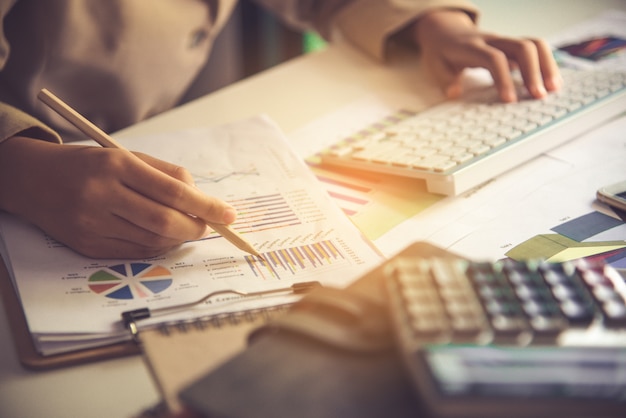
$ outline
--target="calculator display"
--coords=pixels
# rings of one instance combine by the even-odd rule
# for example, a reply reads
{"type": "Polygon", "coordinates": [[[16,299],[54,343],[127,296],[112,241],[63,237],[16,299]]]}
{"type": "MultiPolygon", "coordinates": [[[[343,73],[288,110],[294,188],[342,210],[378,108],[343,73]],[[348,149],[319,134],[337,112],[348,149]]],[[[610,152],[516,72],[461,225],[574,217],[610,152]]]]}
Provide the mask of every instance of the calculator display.
{"type": "Polygon", "coordinates": [[[469,396],[551,398],[563,398],[621,400],[626,403],[626,348],[570,347],[489,347],[467,346],[431,346],[424,349],[424,356],[440,392],[446,396],[469,396]]]}

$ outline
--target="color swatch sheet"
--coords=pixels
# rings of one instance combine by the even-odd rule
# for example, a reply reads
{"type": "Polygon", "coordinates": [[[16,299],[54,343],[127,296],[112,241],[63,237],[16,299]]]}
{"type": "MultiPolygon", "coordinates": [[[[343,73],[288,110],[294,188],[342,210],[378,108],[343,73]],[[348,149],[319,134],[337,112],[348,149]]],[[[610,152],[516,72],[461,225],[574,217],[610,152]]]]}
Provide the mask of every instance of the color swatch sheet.
{"type": "Polygon", "coordinates": [[[622,220],[598,211],[593,211],[552,227],[550,233],[536,235],[517,245],[505,254],[509,257],[519,260],[541,258],[551,262],[560,262],[582,258],[601,260],[614,268],[626,271],[626,222],[622,220]]]}
{"type": "Polygon", "coordinates": [[[402,178],[376,173],[362,173],[354,170],[344,171],[335,168],[329,170],[322,166],[314,164],[309,159],[309,167],[337,205],[369,239],[376,240],[387,232],[441,199],[441,196],[428,193],[424,182],[418,179],[402,178]]]}
{"type": "MultiPolygon", "coordinates": [[[[301,159],[294,153],[278,128],[264,116],[219,127],[185,131],[127,140],[124,145],[133,150],[143,152],[188,168],[202,192],[224,199],[237,209],[238,219],[232,226],[262,253],[264,260],[248,255],[214,232],[197,241],[189,242],[162,256],[140,260],[96,260],[81,256],[35,228],[3,213],[0,219],[3,253],[26,314],[30,330],[41,352],[48,354],[129,338],[120,321],[122,312],[145,307],[153,309],[195,302],[212,292],[226,290],[252,292],[287,288],[296,282],[313,281],[340,287],[348,284],[381,261],[379,253],[333,202],[301,159]]],[[[214,297],[194,308],[180,311],[170,316],[145,320],[146,327],[160,321],[185,320],[215,314],[280,304],[294,300],[294,296],[286,293],[270,294],[263,297],[245,297],[229,294],[214,297]]]]}
{"type": "Polygon", "coordinates": [[[560,65],[577,68],[611,69],[626,68],[626,13],[620,10],[608,10],[597,16],[582,22],[554,36],[550,40],[551,44],[555,46],[555,55],[560,65]]]}

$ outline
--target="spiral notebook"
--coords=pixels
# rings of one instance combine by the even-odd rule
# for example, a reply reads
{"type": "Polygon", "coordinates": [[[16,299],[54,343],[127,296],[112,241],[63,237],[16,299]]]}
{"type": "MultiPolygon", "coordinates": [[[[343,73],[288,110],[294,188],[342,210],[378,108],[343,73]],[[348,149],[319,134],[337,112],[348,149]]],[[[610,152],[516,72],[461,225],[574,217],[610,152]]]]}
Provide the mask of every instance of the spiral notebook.
{"type": "Polygon", "coordinates": [[[148,330],[143,331],[139,334],[145,362],[160,393],[165,406],[170,413],[177,413],[181,408],[177,395],[182,389],[220,365],[246,348],[249,332],[286,312],[290,305],[279,305],[265,308],[243,311],[235,313],[215,315],[190,322],[172,323],[148,330]]]}

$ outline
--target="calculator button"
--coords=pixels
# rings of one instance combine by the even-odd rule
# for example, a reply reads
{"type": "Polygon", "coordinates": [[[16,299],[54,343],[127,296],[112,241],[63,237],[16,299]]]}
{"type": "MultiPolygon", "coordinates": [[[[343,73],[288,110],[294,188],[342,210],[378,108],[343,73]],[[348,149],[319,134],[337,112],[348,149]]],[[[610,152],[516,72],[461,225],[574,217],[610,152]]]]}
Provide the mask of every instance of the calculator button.
{"type": "Polygon", "coordinates": [[[557,335],[562,331],[567,328],[568,322],[561,317],[547,316],[538,315],[533,317],[530,321],[531,328],[536,332],[536,338],[539,337],[539,338],[547,336],[555,337],[557,335]]]}
{"type": "Polygon", "coordinates": [[[512,304],[497,300],[490,300],[485,303],[485,307],[488,313],[493,316],[500,315],[509,315],[517,311],[517,304],[512,304]]]}
{"type": "Polygon", "coordinates": [[[561,283],[557,283],[552,287],[552,291],[556,299],[563,301],[577,297],[579,293],[578,293],[577,289],[569,284],[561,283]]]}
{"type": "Polygon", "coordinates": [[[610,283],[606,277],[598,271],[590,270],[586,270],[582,275],[585,282],[588,286],[593,287],[597,285],[610,285],[610,283]]]}
{"type": "Polygon", "coordinates": [[[464,317],[453,317],[451,325],[453,334],[452,336],[454,343],[471,342],[475,342],[481,334],[485,333],[487,330],[482,316],[468,316],[464,317]]]}
{"type": "Polygon", "coordinates": [[[590,325],[594,319],[595,313],[593,309],[589,304],[576,301],[572,299],[569,299],[561,303],[560,307],[562,311],[570,323],[570,324],[581,327],[590,325]]]}
{"type": "Polygon", "coordinates": [[[531,300],[524,303],[523,306],[524,311],[528,316],[532,317],[541,315],[545,315],[549,314],[549,307],[546,305],[533,300],[531,300]]]}
{"type": "Polygon", "coordinates": [[[445,343],[449,342],[450,336],[450,325],[448,321],[444,316],[436,315],[426,315],[419,318],[413,318],[410,324],[413,336],[415,340],[423,344],[436,342],[439,343],[445,343]]]}
{"type": "Polygon", "coordinates": [[[612,300],[607,302],[603,305],[603,309],[605,313],[605,322],[607,326],[612,327],[626,327],[626,306],[623,301],[619,300],[612,300]]]}
{"type": "Polygon", "coordinates": [[[549,270],[544,273],[544,278],[547,283],[552,286],[557,286],[562,284],[569,285],[571,284],[571,277],[560,271],[549,270]]]}
{"type": "Polygon", "coordinates": [[[609,301],[614,299],[621,300],[621,296],[611,287],[603,285],[599,285],[594,287],[592,291],[594,296],[598,301],[603,302],[609,301]]]}
{"type": "Polygon", "coordinates": [[[497,315],[492,318],[491,323],[495,332],[495,340],[499,342],[511,342],[519,337],[524,332],[528,330],[528,325],[526,319],[522,316],[517,316],[497,315]]]}

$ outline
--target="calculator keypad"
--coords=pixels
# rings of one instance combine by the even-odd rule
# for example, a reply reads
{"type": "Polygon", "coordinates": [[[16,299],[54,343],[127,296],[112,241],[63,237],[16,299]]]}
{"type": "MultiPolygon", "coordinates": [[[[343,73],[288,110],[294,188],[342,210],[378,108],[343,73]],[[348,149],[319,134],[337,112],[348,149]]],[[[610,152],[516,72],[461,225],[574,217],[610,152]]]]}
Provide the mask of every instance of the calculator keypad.
{"type": "Polygon", "coordinates": [[[387,281],[392,312],[404,338],[417,344],[434,343],[489,343],[522,345],[532,343],[553,343],[563,331],[570,329],[584,329],[597,324],[607,328],[626,328],[626,286],[623,281],[607,274],[605,265],[581,261],[576,263],[519,262],[508,259],[496,263],[443,259],[419,259],[399,258],[388,266],[387,281]]]}

